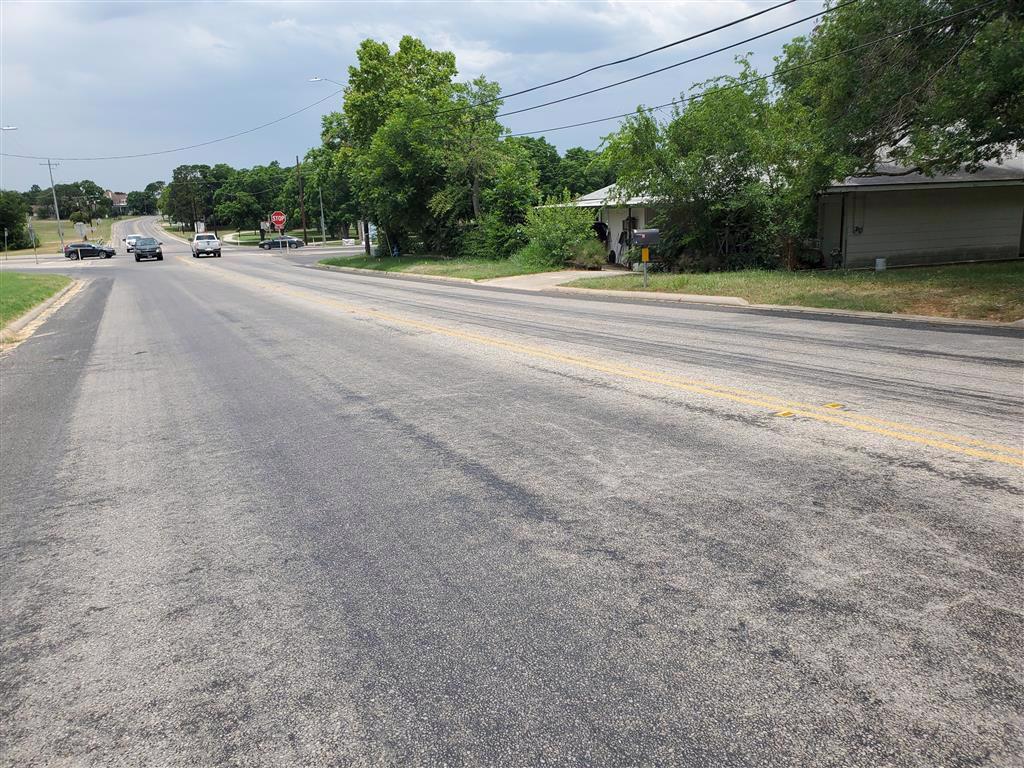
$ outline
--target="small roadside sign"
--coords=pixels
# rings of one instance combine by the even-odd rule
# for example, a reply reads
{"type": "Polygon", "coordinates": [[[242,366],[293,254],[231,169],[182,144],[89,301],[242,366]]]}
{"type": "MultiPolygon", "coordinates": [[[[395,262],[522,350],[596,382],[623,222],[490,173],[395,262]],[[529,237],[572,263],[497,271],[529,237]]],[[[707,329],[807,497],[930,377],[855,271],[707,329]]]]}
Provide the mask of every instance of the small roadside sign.
{"type": "Polygon", "coordinates": [[[83,222],[76,222],[74,226],[76,231],[81,239],[86,237],[87,225],[83,222]]]}
{"type": "Polygon", "coordinates": [[[275,211],[270,215],[270,220],[274,227],[281,231],[283,231],[286,220],[286,217],[284,213],[280,211],[275,211]]]}

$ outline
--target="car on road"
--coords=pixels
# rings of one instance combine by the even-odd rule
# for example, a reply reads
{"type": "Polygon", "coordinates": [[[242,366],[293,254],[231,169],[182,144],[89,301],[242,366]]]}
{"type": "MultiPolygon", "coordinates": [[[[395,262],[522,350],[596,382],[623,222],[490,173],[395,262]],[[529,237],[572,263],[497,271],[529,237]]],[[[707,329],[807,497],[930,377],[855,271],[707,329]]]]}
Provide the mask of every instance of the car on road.
{"type": "Polygon", "coordinates": [[[221,257],[221,243],[215,233],[197,233],[192,241],[191,245],[193,257],[197,257],[202,254],[212,255],[216,257],[221,257]]]}
{"type": "Polygon", "coordinates": [[[299,248],[305,245],[304,241],[298,238],[290,236],[284,236],[264,240],[259,243],[259,247],[266,250],[277,248],[281,249],[286,248],[299,248]]]}
{"type": "Polygon", "coordinates": [[[81,242],[65,244],[64,251],[65,257],[74,260],[84,259],[89,257],[102,258],[113,258],[115,251],[113,247],[107,246],[102,243],[81,242]]]}
{"type": "Polygon", "coordinates": [[[141,236],[134,242],[134,253],[136,262],[146,259],[150,259],[163,260],[162,247],[162,242],[152,237],[145,237],[141,236]]]}
{"type": "Polygon", "coordinates": [[[134,245],[137,240],[143,237],[143,235],[137,233],[133,233],[122,239],[123,242],[125,242],[127,250],[129,253],[133,252],[134,245]]]}

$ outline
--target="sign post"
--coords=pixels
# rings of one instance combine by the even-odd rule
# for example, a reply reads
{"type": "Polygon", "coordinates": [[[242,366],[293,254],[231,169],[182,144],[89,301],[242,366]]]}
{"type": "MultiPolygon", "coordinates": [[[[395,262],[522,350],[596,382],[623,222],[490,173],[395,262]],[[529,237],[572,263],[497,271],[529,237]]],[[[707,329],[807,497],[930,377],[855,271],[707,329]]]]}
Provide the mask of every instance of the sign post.
{"type": "Polygon", "coordinates": [[[633,244],[641,246],[641,259],[643,267],[643,286],[646,290],[648,286],[648,266],[650,259],[650,246],[657,245],[660,240],[660,233],[658,229],[644,229],[635,231],[633,237],[633,244]]]}

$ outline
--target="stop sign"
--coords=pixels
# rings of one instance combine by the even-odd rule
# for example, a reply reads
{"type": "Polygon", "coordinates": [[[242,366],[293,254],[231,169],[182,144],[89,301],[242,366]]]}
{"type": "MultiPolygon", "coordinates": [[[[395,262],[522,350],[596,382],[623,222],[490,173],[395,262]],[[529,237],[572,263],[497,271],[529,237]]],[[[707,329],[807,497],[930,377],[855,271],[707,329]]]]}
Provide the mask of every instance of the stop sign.
{"type": "Polygon", "coordinates": [[[284,213],[280,211],[276,211],[271,214],[270,219],[271,223],[279,230],[283,229],[286,219],[286,217],[284,213]]]}

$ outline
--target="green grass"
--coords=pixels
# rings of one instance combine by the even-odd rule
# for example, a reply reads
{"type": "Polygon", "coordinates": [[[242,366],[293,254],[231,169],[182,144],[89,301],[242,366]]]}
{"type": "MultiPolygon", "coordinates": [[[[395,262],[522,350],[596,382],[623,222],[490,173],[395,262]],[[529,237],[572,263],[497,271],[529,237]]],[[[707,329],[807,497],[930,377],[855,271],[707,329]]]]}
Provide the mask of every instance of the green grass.
{"type": "Polygon", "coordinates": [[[320,263],[328,265],[350,267],[370,270],[466,278],[473,280],[482,280],[548,271],[551,267],[527,267],[513,260],[496,260],[461,258],[446,259],[428,256],[401,256],[397,258],[377,258],[360,256],[323,259],[320,263]]]}
{"type": "MultiPolygon", "coordinates": [[[[752,303],[801,306],[1002,321],[1014,321],[1024,318],[1024,261],[983,264],[966,264],[934,267],[895,269],[877,273],[866,271],[816,271],[796,272],[756,270],[699,274],[651,274],[649,290],[706,295],[738,296],[752,303]]],[[[630,275],[572,281],[571,286],[594,289],[643,290],[641,275],[630,275]]]]}
{"type": "Polygon", "coordinates": [[[43,274],[39,275],[31,275],[3,270],[0,274],[0,328],[20,316],[64,287],[70,282],[70,278],[62,275],[43,274]]]}
{"type": "MultiPolygon", "coordinates": [[[[40,254],[47,254],[60,253],[60,239],[56,220],[43,220],[32,219],[32,226],[38,240],[37,249],[40,254]]],[[[112,224],[120,219],[114,218],[93,220],[94,227],[87,230],[86,239],[93,242],[99,241],[110,242],[112,224]]],[[[67,220],[62,220],[61,225],[63,229],[65,243],[82,241],[75,229],[75,225],[67,220]]],[[[21,256],[34,254],[32,248],[9,251],[8,256],[21,256]]]]}

